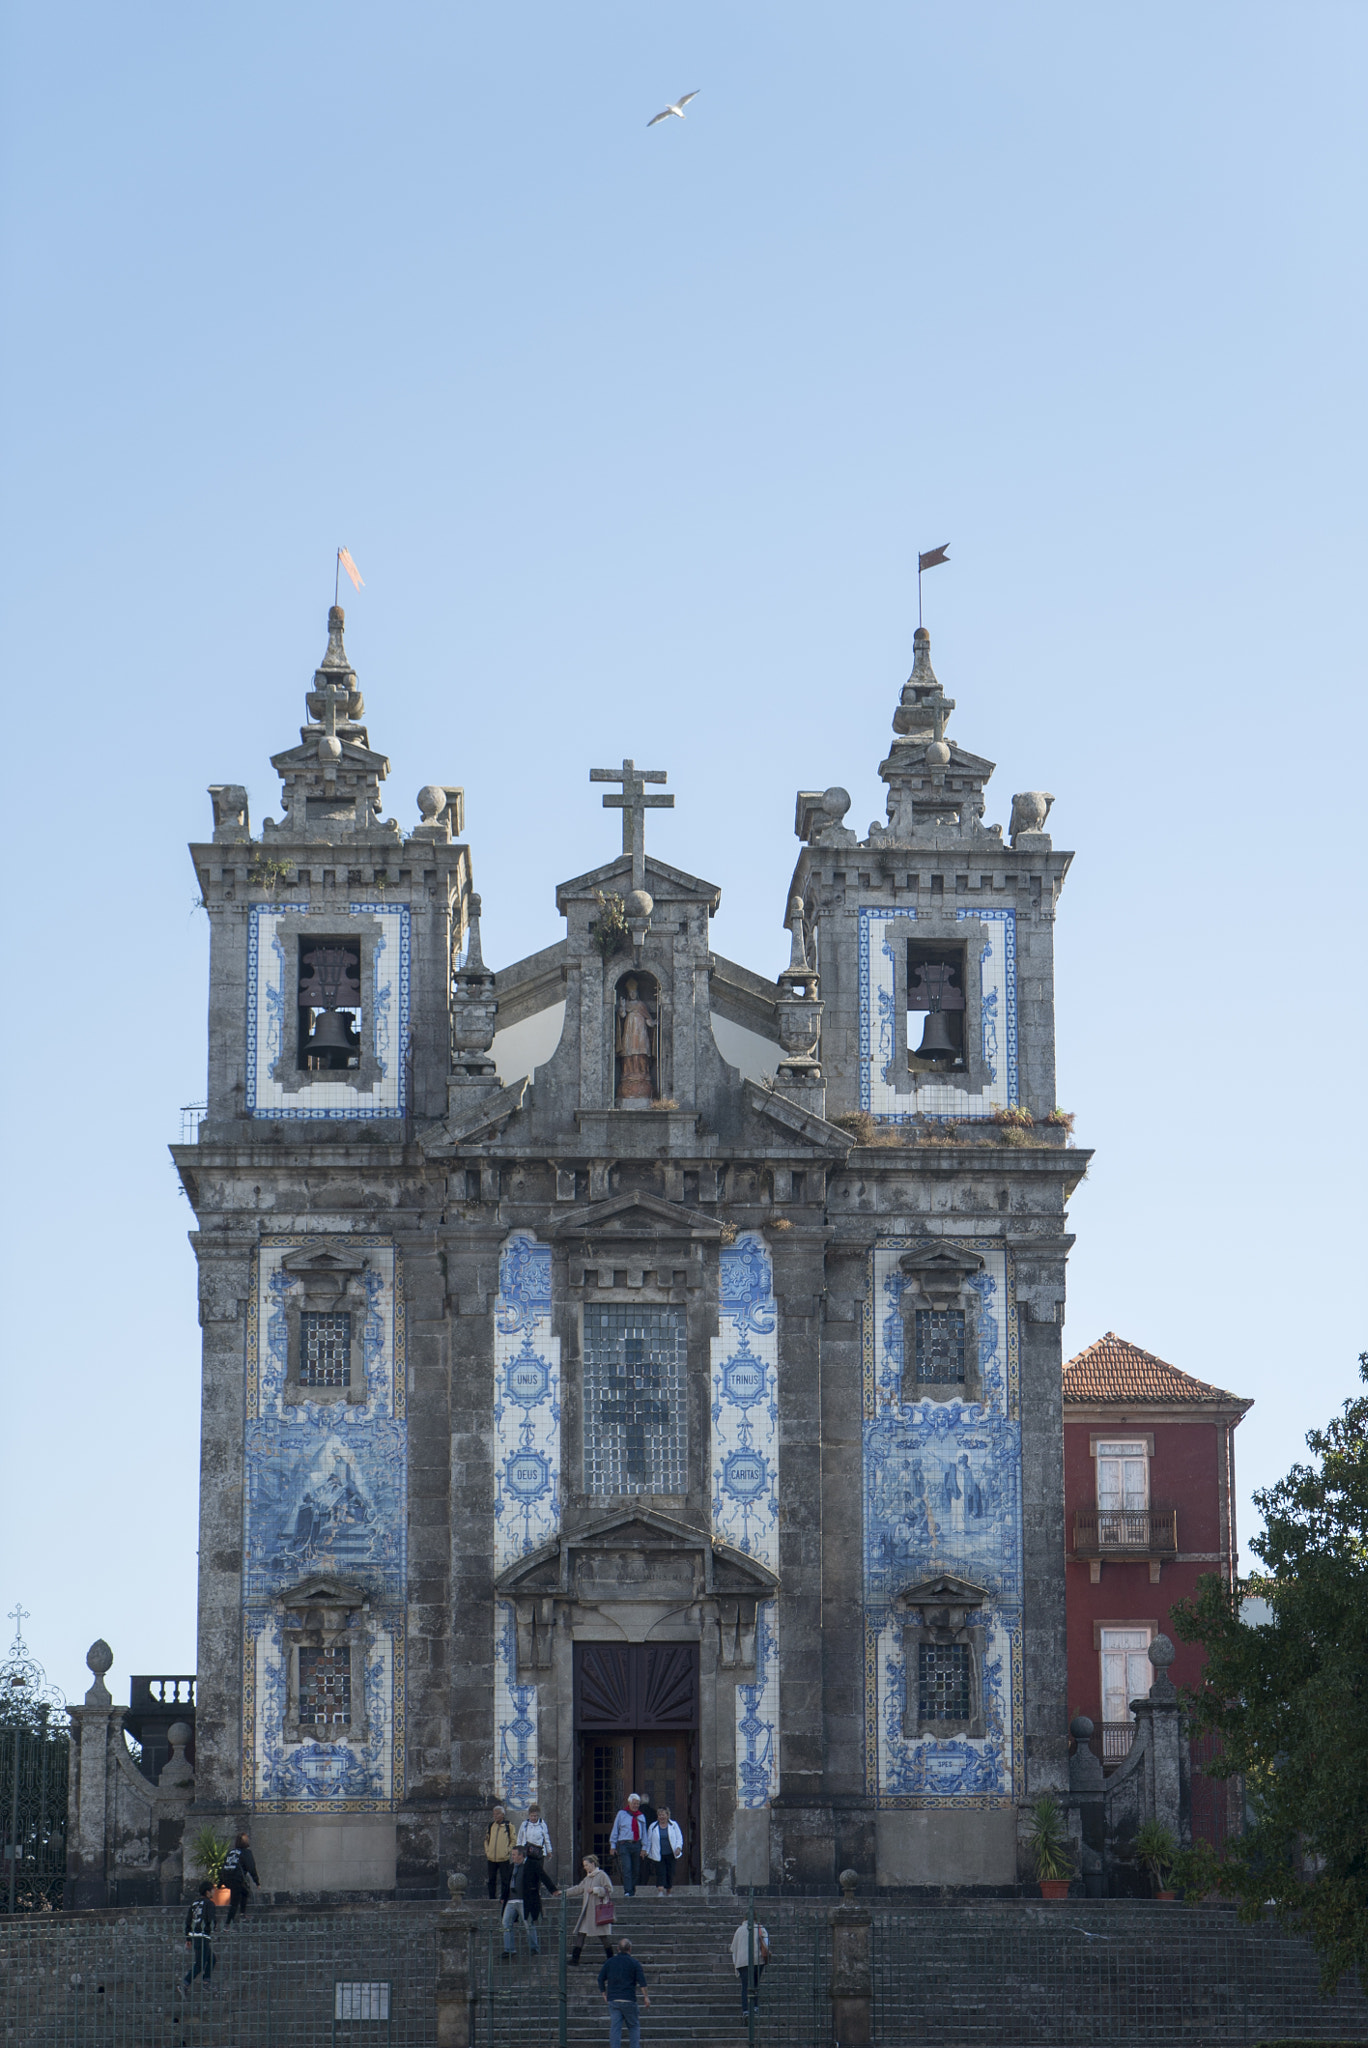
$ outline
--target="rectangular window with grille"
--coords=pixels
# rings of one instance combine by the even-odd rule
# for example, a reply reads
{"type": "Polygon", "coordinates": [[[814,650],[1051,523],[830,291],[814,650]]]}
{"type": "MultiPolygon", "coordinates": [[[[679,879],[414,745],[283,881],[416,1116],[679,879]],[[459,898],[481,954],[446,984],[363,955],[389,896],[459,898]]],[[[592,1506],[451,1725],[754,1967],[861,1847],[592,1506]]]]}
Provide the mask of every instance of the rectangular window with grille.
{"type": "Polygon", "coordinates": [[[350,1383],[351,1316],[349,1312],[323,1313],[304,1311],[300,1319],[300,1385],[345,1389],[350,1383]]]}
{"type": "Polygon", "coordinates": [[[964,1644],[921,1643],[918,1647],[918,1717],[921,1722],[943,1720],[962,1721],[970,1719],[970,1648],[964,1644]]]}
{"type": "Polygon", "coordinates": [[[643,1493],[682,1494],[688,1491],[687,1392],[687,1354],[684,1311],[667,1305],[590,1303],[584,1308],[584,1481],[587,1494],[602,1496],[643,1493]]]}
{"type": "Polygon", "coordinates": [[[965,1379],[965,1314],[962,1309],[943,1311],[916,1309],[914,1320],[914,1332],[916,1379],[919,1383],[934,1385],[963,1383],[965,1379]]]}
{"type": "Polygon", "coordinates": [[[351,1722],[351,1648],[346,1644],[325,1648],[301,1648],[299,1652],[299,1723],[317,1728],[348,1727],[351,1722]]]}

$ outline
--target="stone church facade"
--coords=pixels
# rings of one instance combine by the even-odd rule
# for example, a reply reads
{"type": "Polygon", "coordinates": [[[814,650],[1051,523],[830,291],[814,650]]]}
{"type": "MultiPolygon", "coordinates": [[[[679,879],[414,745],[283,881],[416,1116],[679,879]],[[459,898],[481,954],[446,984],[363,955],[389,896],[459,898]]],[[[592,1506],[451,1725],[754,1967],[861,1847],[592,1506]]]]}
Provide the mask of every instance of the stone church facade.
{"type": "Polygon", "coordinates": [[[694,1882],[827,1885],[848,1865],[886,1885],[1013,1882],[1022,1801],[1067,1781],[1061,1384],[1067,1198],[1087,1164],[1055,1112],[1052,937],[1068,860],[1043,829],[1049,798],[1015,798],[1010,839],[982,821],[990,763],[945,737],[950,711],[921,629],[884,762],[888,820],[857,836],[843,789],[798,793],[788,968],[772,981],[712,951],[718,887],[644,851],[663,772],[595,770],[622,822],[622,853],[559,886],[560,942],[496,972],[484,964],[461,789],[425,785],[411,831],[380,815],[383,777],[335,607],[298,744],[275,757],[285,813],[253,838],[243,789],[213,787],[214,835],[191,850],[212,929],[207,1117],[175,1160],[195,1213],[204,1358],[195,1809],[246,1821],[270,1885],[307,1895],[432,1895],[450,1867],[476,1868],[490,1799],[544,1808],[563,1877],[633,1787],[675,1811],[694,1882]],[[513,1048],[541,1031],[546,1053],[521,1077],[513,1048]]]}

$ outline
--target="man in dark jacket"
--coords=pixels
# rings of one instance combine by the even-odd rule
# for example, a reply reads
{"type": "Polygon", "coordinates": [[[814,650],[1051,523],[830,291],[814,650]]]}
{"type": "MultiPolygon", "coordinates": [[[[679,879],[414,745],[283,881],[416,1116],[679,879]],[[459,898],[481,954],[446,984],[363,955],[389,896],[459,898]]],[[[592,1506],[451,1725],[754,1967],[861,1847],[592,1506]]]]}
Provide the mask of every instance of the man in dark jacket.
{"type": "Polygon", "coordinates": [[[630,1941],[625,1939],[619,1943],[617,1953],[608,1958],[601,1968],[597,1980],[610,2013],[610,2048],[621,2048],[623,2026],[627,2027],[629,2048],[640,2048],[640,2016],[636,2001],[636,1988],[641,1986],[644,2006],[649,2009],[650,1999],[646,1989],[647,1980],[643,1968],[632,1954],[630,1941]]]}
{"type": "Polygon", "coordinates": [[[210,1894],[213,1888],[211,1880],[200,1883],[198,1894],[191,1903],[185,1922],[186,1946],[192,1957],[192,1967],[182,1980],[187,1989],[195,1977],[201,1977],[205,1985],[209,1986],[214,1964],[212,1940],[217,1915],[210,1894]]]}
{"type": "Polygon", "coordinates": [[[508,1901],[503,1910],[503,1962],[510,1962],[516,1947],[516,1929],[520,1920],[525,1925],[531,1954],[539,1954],[539,1939],[537,1927],[541,1909],[540,1896],[543,1885],[552,1896],[559,1895],[553,1881],[546,1876],[539,1859],[528,1859],[516,1845],[512,1851],[508,1901]]]}
{"type": "Polygon", "coordinates": [[[246,1913],[250,1904],[249,1879],[252,1886],[259,1888],[259,1879],[248,1833],[244,1831],[238,1834],[224,1861],[222,1881],[229,1888],[231,1895],[225,1926],[230,1926],[239,1912],[246,1913]]]}

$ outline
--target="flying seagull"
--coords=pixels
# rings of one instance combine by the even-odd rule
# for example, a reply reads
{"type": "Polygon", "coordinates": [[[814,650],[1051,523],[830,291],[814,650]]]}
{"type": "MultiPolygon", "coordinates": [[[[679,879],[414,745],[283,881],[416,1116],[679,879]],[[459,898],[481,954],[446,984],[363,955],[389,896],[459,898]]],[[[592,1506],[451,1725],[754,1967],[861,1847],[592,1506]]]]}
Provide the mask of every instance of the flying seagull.
{"type": "Polygon", "coordinates": [[[685,118],[684,109],[693,98],[698,96],[698,91],[693,91],[683,95],[677,102],[672,103],[650,120],[647,125],[653,126],[671,116],[676,116],[681,119],[685,118]]]}

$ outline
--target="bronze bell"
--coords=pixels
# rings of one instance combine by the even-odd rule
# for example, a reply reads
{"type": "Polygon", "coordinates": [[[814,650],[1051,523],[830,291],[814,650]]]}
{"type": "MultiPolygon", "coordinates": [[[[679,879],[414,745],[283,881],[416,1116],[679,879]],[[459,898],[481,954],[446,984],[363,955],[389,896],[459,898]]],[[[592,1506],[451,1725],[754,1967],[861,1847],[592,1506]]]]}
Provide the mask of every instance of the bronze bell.
{"type": "Polygon", "coordinates": [[[928,1012],[921,1043],[917,1049],[916,1057],[931,1061],[953,1061],[958,1058],[960,1049],[950,1033],[948,1015],[939,1009],[928,1012]]]}
{"type": "Polygon", "coordinates": [[[349,1054],[357,1050],[359,1039],[352,1036],[351,1017],[345,1012],[329,1010],[318,1015],[307,1047],[308,1051],[324,1053],[340,1051],[349,1054]]]}

